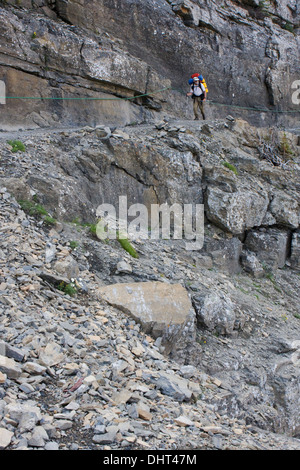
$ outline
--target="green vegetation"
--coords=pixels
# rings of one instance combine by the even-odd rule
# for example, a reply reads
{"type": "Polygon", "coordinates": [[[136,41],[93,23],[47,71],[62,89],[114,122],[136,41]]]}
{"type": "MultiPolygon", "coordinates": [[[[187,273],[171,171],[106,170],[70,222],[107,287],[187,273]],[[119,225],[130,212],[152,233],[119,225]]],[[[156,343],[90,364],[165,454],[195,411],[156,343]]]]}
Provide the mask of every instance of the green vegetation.
{"type": "Polygon", "coordinates": [[[68,284],[63,281],[61,281],[57,287],[57,289],[72,297],[72,296],[76,295],[77,291],[77,290],[74,284],[72,283],[70,283],[68,284]]]}
{"type": "Polygon", "coordinates": [[[11,150],[14,154],[15,153],[19,151],[25,152],[23,151],[27,150],[25,148],[25,146],[21,141],[17,140],[10,140],[6,142],[13,147],[12,148],[11,150]]]}
{"type": "Polygon", "coordinates": [[[71,220],[73,221],[69,222],[72,224],[81,226],[81,224],[79,220],[79,217],[77,217],[71,220]]]}
{"type": "MultiPolygon", "coordinates": [[[[128,252],[131,256],[135,258],[139,258],[139,256],[135,249],[131,244],[127,237],[120,237],[120,235],[118,231],[117,230],[116,237],[117,241],[118,241],[124,250],[128,252]]],[[[99,239],[100,239],[105,243],[107,243],[109,239],[104,237],[97,237],[97,223],[81,223],[78,218],[74,218],[71,223],[74,224],[79,227],[88,227],[91,234],[99,239]]],[[[98,230],[102,230],[102,227],[98,228],[98,230]]]]}
{"type": "Polygon", "coordinates": [[[205,337],[199,334],[198,334],[196,338],[196,342],[201,345],[206,345],[207,343],[207,341],[205,337]]]}
{"type": "Polygon", "coordinates": [[[71,249],[74,250],[79,246],[79,243],[76,241],[70,241],[69,244],[71,249]]]}
{"type": "Polygon", "coordinates": [[[280,142],[279,147],[280,152],[283,154],[284,158],[285,159],[290,157],[291,158],[295,156],[295,155],[289,143],[287,137],[285,132],[280,142]]]}
{"type": "Polygon", "coordinates": [[[288,21],[283,25],[283,29],[284,29],[292,33],[296,32],[294,31],[294,27],[293,24],[288,21]]]}
{"type": "Polygon", "coordinates": [[[222,163],[224,167],[228,168],[229,169],[236,175],[238,175],[238,172],[235,166],[226,161],[223,161],[222,163]]]}
{"type": "Polygon", "coordinates": [[[118,241],[125,251],[127,251],[131,256],[135,258],[139,258],[139,256],[138,254],[127,238],[121,238],[119,237],[119,233],[117,233],[117,239],[118,241]]]}
{"type": "Polygon", "coordinates": [[[295,154],[292,148],[286,133],[280,134],[272,130],[268,135],[261,139],[261,143],[258,149],[261,158],[266,160],[276,166],[284,168],[288,163],[294,163],[295,154]]]}
{"type": "Polygon", "coordinates": [[[282,292],[275,279],[273,273],[272,273],[269,271],[268,270],[265,274],[266,278],[270,280],[273,285],[275,290],[278,292],[282,292]]]}
{"type": "Polygon", "coordinates": [[[27,200],[19,200],[18,202],[20,205],[23,211],[32,216],[48,216],[48,213],[44,207],[38,203],[27,200]]]}
{"type": "Polygon", "coordinates": [[[84,226],[88,227],[91,234],[95,236],[96,236],[96,224],[86,223],[88,224],[84,224],[84,226]]]}
{"type": "Polygon", "coordinates": [[[250,294],[248,293],[250,292],[245,289],[241,287],[239,287],[240,291],[244,293],[245,294],[250,294]]]}
{"type": "Polygon", "coordinates": [[[56,220],[50,216],[45,208],[40,204],[35,200],[36,201],[23,200],[17,200],[20,205],[22,210],[29,215],[35,217],[44,221],[45,225],[51,226],[56,225],[56,220]]]}
{"type": "Polygon", "coordinates": [[[78,217],[77,217],[70,222],[70,223],[77,226],[77,227],[84,228],[88,228],[90,233],[94,236],[96,236],[96,230],[97,224],[93,223],[84,223],[80,222],[78,217]]]}
{"type": "Polygon", "coordinates": [[[264,15],[268,16],[270,14],[269,10],[270,6],[270,1],[266,0],[261,0],[259,3],[259,8],[264,15]]]}
{"type": "Polygon", "coordinates": [[[52,218],[52,217],[48,215],[43,218],[45,219],[43,219],[45,224],[49,226],[55,226],[57,222],[56,219],[52,218]]]}

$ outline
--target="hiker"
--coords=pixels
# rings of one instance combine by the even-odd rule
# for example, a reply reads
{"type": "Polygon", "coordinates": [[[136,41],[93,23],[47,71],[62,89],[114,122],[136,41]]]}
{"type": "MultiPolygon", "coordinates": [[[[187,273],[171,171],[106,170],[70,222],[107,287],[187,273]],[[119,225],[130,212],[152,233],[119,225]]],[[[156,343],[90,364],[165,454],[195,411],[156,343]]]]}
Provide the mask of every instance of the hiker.
{"type": "Polygon", "coordinates": [[[194,77],[193,79],[193,83],[191,85],[190,92],[187,93],[187,96],[192,96],[193,100],[193,109],[195,118],[193,119],[197,120],[199,119],[198,112],[198,107],[200,110],[204,121],[206,119],[205,116],[204,103],[206,100],[206,90],[204,86],[200,81],[202,76],[198,77],[194,77]]]}

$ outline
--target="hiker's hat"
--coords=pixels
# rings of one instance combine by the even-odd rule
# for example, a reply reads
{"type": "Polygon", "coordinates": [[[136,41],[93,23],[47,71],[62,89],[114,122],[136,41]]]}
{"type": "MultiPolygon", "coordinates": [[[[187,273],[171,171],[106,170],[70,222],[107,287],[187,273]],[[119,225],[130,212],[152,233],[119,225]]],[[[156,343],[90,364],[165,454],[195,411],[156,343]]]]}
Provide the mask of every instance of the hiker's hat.
{"type": "Polygon", "coordinates": [[[194,77],[193,80],[195,81],[199,81],[199,78],[198,77],[194,77]]]}

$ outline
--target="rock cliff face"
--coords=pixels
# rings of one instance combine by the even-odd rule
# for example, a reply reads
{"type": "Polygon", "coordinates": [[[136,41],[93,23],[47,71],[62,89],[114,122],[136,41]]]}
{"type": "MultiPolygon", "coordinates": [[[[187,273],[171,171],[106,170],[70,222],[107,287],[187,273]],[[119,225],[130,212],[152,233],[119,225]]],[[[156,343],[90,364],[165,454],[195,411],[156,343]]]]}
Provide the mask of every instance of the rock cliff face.
{"type": "Polygon", "coordinates": [[[0,78],[6,82],[7,96],[31,96],[44,99],[7,101],[0,125],[39,126],[54,126],[57,121],[66,125],[97,124],[102,121],[125,123],[149,119],[162,111],[184,118],[187,108],[186,94],[189,75],[198,69],[206,78],[209,88],[209,117],[225,116],[228,112],[227,104],[239,107],[255,107],[256,111],[235,107],[235,112],[255,123],[282,123],[294,126],[298,114],[277,111],[298,111],[298,105],[292,102],[293,84],[299,77],[299,6],[296,0],[278,2],[238,1],[189,1],[148,0],[141,2],[135,0],[78,2],[73,0],[42,0],[38,2],[9,0],[1,3],[0,30],[1,34],[0,65],[0,78]],[[268,109],[276,112],[260,113],[259,109],[268,109]],[[116,98],[130,98],[130,100],[110,100],[116,98]],[[151,96],[134,97],[155,92],[151,96]],[[87,96],[89,100],[75,100],[87,96]],[[168,87],[172,89],[155,93],[168,87]]]}

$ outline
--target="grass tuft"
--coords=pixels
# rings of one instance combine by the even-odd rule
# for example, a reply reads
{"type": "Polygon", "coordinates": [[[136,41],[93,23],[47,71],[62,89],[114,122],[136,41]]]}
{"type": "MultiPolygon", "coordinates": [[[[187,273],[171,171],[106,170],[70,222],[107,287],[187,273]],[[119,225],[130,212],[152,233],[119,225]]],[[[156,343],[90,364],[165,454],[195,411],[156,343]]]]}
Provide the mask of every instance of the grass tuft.
{"type": "Polygon", "coordinates": [[[229,169],[236,175],[238,175],[238,171],[235,166],[226,161],[225,161],[221,163],[223,164],[223,166],[229,169]]]}

